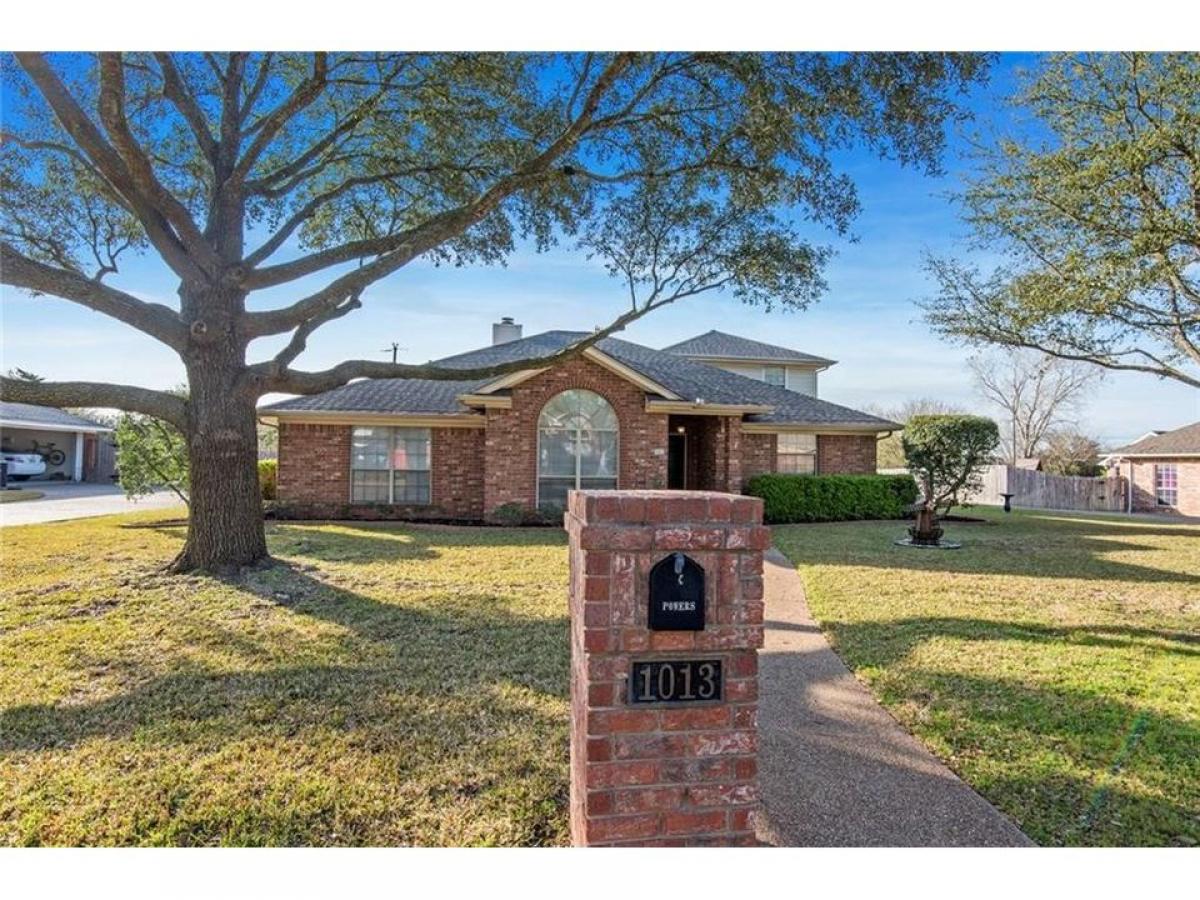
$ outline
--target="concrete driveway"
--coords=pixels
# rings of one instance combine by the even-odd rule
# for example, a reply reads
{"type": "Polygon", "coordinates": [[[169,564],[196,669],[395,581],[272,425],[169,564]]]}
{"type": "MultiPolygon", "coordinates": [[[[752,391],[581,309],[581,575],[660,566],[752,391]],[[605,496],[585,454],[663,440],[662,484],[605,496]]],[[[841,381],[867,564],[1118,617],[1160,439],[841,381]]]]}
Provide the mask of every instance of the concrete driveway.
{"type": "Polygon", "coordinates": [[[142,510],[178,507],[182,516],[184,508],[177,495],[168,490],[163,490],[135,501],[128,500],[121,489],[114,485],[61,482],[40,482],[32,481],[10,482],[10,486],[43,492],[44,496],[39,499],[0,504],[0,527],[41,523],[123,513],[142,510]]]}

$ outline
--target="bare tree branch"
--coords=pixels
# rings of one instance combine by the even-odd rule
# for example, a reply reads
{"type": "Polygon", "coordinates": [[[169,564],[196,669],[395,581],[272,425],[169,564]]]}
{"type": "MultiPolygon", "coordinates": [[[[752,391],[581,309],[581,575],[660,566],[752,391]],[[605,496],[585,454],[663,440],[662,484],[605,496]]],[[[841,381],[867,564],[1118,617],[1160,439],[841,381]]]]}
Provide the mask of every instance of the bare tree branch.
{"type": "Polygon", "coordinates": [[[149,239],[164,260],[178,276],[185,278],[206,277],[204,271],[194,262],[162,213],[137,187],[124,161],[74,99],[40,53],[15,53],[16,59],[38,88],[60,122],[103,178],[128,204],[141,223],[149,239]]]}
{"type": "Polygon", "coordinates": [[[179,111],[187,122],[203,153],[212,165],[216,166],[218,155],[218,143],[213,137],[206,118],[198,103],[181,76],[170,53],[160,52],[154,54],[162,72],[163,84],[163,94],[179,111]]]}
{"type": "Polygon", "coordinates": [[[59,407],[104,407],[140,412],[171,423],[182,430],[187,428],[187,402],[176,395],[135,386],[88,382],[37,382],[0,376],[0,397],[8,401],[59,407]]]}
{"type": "Polygon", "coordinates": [[[549,367],[576,357],[585,350],[645,315],[677,299],[673,297],[622,314],[605,327],[597,330],[556,352],[545,356],[489,366],[466,368],[451,368],[428,364],[422,365],[389,363],[370,360],[349,360],[325,371],[309,372],[280,369],[274,361],[252,365],[249,370],[255,380],[257,393],[282,392],[304,394],[317,393],[335,388],[357,378],[408,378],[442,380],[470,380],[490,378],[533,368],[549,367]]]}
{"type": "Polygon", "coordinates": [[[217,273],[220,261],[182,203],[163,186],[154,172],[152,164],[130,130],[125,109],[124,64],[120,53],[100,53],[99,57],[101,77],[99,107],[100,118],[140,193],[151,201],[158,212],[169,222],[178,238],[191,254],[209,274],[217,273]]]}
{"type": "Polygon", "coordinates": [[[187,342],[187,329],[178,315],[166,305],[146,302],[76,272],[56,268],[26,257],[6,242],[0,242],[0,283],[66,299],[110,316],[154,337],[176,350],[181,350],[187,342]]]}

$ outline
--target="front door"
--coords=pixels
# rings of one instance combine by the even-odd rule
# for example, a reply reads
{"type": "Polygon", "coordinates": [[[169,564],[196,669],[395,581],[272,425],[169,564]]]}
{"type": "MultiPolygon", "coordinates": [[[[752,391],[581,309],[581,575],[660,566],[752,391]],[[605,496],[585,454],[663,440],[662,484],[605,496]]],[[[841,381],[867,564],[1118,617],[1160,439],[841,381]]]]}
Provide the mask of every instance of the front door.
{"type": "Polygon", "coordinates": [[[686,466],[687,444],[686,434],[672,433],[668,435],[668,488],[675,490],[681,490],[686,489],[686,466]]]}

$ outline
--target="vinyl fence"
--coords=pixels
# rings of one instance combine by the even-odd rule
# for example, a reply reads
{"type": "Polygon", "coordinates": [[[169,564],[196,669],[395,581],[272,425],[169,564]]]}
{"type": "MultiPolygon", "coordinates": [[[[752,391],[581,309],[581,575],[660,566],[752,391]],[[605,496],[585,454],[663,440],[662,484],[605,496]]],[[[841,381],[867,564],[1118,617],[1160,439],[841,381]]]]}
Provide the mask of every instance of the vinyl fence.
{"type": "Polygon", "coordinates": [[[1126,509],[1126,482],[1122,476],[1100,477],[1077,477],[1056,475],[1000,464],[988,466],[985,472],[982,490],[967,498],[968,502],[984,505],[1003,505],[1003,493],[1013,494],[1012,505],[1017,508],[1051,509],[1120,512],[1126,509]]]}

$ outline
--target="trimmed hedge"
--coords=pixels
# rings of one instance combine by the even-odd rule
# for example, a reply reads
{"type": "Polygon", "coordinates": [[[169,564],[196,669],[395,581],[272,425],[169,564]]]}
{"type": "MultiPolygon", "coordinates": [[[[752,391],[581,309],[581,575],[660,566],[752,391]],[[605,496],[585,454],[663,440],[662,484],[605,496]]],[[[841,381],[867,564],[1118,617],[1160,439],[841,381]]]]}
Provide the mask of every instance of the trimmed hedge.
{"type": "Polygon", "coordinates": [[[745,493],[764,499],[764,518],[767,523],[782,523],[904,518],[910,506],[918,500],[918,487],[910,475],[817,475],[763,474],[749,480],[745,493]]]}

